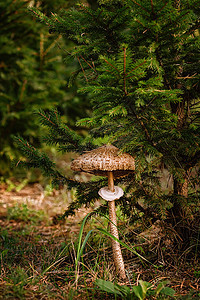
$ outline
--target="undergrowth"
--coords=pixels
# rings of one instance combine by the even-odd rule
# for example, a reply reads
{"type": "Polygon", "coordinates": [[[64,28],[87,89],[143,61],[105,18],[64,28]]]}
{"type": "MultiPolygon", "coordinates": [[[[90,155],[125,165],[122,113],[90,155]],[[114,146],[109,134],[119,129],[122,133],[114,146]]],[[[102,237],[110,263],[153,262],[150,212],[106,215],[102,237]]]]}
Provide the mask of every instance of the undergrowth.
{"type": "Polygon", "coordinates": [[[68,219],[64,221],[57,219],[57,224],[53,223],[54,218],[46,215],[40,210],[33,209],[26,204],[17,204],[7,208],[6,213],[0,215],[0,264],[1,268],[0,299],[113,299],[176,299],[187,300],[200,298],[199,288],[200,278],[199,255],[195,247],[190,247],[181,255],[177,256],[178,250],[173,247],[172,241],[175,237],[164,222],[158,222],[146,228],[140,223],[131,223],[125,218],[119,220],[120,237],[127,275],[127,282],[120,282],[115,272],[110,241],[110,236],[108,228],[108,219],[102,216],[92,216],[89,220],[87,216],[81,224],[82,217],[78,220],[68,219]]]}

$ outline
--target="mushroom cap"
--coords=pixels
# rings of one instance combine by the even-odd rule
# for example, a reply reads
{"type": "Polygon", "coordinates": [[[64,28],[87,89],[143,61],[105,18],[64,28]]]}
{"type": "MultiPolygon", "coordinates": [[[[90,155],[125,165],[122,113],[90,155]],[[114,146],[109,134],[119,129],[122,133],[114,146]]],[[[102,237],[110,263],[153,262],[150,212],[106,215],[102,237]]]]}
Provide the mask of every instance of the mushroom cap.
{"type": "Polygon", "coordinates": [[[116,147],[112,145],[104,145],[96,149],[86,152],[73,161],[71,165],[71,169],[75,171],[82,171],[101,176],[108,176],[108,171],[112,171],[114,178],[120,177],[126,175],[131,172],[135,171],[135,160],[130,154],[124,153],[119,153],[120,150],[116,147]]]}

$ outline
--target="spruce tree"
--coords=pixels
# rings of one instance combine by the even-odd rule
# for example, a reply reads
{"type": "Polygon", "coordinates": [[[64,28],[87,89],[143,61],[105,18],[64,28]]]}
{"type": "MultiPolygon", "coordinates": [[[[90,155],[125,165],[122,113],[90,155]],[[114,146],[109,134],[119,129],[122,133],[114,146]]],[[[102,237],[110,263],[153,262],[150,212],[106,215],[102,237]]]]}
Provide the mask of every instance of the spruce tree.
{"type": "MultiPolygon", "coordinates": [[[[33,14],[49,27],[51,33],[57,32],[73,41],[74,45],[69,54],[69,58],[78,62],[79,66],[73,73],[69,84],[73,84],[73,79],[78,78],[83,86],[78,92],[89,96],[93,111],[92,117],[83,119],[77,122],[77,126],[86,126],[90,132],[87,137],[83,138],[60,121],[57,111],[53,110],[47,112],[43,111],[38,112],[42,124],[49,128],[49,134],[46,138],[47,143],[57,145],[61,151],[73,151],[81,153],[86,150],[94,148],[98,145],[109,142],[134,156],[137,163],[135,175],[131,175],[121,180],[126,186],[127,195],[118,201],[124,213],[132,218],[136,218],[135,209],[143,213],[146,219],[153,221],[163,218],[176,230],[184,243],[182,245],[186,247],[191,238],[190,231],[192,220],[196,219],[199,213],[199,167],[200,149],[199,94],[200,90],[199,79],[200,60],[199,49],[200,38],[199,31],[200,22],[199,17],[200,11],[197,0],[166,1],[134,0],[99,0],[96,9],[83,4],[69,10],[53,13],[51,17],[46,16],[36,9],[32,9],[33,14]],[[160,179],[165,171],[172,180],[172,184],[169,189],[163,189],[160,179]]],[[[87,205],[97,199],[97,190],[106,183],[102,178],[96,182],[80,183],[68,179],[66,174],[62,175],[56,169],[55,165],[48,165],[50,160],[20,138],[16,138],[19,147],[26,153],[28,161],[18,163],[32,167],[41,167],[45,175],[53,178],[53,182],[58,186],[66,183],[77,188],[77,201],[71,204],[66,214],[72,213],[83,204],[87,205]]],[[[105,210],[107,206],[100,206],[99,211],[105,210]]]]}

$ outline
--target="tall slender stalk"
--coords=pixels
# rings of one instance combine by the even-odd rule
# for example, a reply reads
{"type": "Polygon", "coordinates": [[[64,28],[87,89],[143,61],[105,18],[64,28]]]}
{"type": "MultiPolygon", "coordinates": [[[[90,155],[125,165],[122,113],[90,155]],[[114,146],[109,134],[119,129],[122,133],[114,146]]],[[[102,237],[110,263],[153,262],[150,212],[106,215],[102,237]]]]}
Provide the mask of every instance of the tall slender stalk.
{"type": "MultiPolygon", "coordinates": [[[[118,241],[112,239],[111,241],[112,245],[113,256],[116,269],[122,279],[126,279],[125,268],[120,245],[118,241]]],[[[114,201],[109,201],[109,218],[111,222],[110,223],[110,231],[112,235],[118,239],[119,239],[119,236],[117,226],[117,222],[115,205],[115,201],[113,200],[114,201]]],[[[108,172],[108,187],[111,192],[114,192],[114,186],[113,173],[109,171],[108,172]]]]}

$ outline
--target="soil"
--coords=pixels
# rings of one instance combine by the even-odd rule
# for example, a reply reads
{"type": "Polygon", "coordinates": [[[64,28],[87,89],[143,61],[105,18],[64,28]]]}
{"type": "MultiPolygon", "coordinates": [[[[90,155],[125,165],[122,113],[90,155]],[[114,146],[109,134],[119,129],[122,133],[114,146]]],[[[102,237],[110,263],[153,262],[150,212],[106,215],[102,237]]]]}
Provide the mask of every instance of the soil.
{"type": "Polygon", "coordinates": [[[0,228],[6,228],[9,232],[19,231],[22,227],[32,223],[33,231],[42,236],[42,242],[47,243],[53,239],[61,244],[64,241],[71,240],[78,236],[82,220],[92,209],[83,208],[78,210],[75,216],[69,216],[66,221],[61,218],[73,198],[73,194],[65,189],[60,191],[44,188],[40,183],[28,184],[18,191],[16,190],[19,184],[15,183],[15,187],[11,187],[7,184],[0,184],[0,228]],[[37,220],[41,218],[41,222],[33,222],[36,214],[37,220]],[[19,212],[25,210],[21,217],[19,212]]]}

